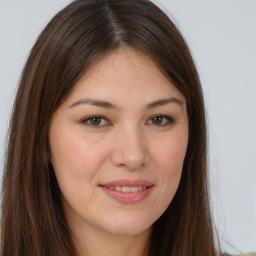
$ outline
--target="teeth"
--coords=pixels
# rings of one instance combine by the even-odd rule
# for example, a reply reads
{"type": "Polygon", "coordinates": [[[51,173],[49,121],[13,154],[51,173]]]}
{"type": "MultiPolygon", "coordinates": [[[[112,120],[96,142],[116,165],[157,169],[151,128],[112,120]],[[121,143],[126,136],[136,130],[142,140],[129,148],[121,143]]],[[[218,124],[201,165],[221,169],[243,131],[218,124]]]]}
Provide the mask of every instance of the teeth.
{"type": "Polygon", "coordinates": [[[138,192],[139,191],[139,187],[131,187],[130,190],[130,192],[138,192]]]}
{"type": "Polygon", "coordinates": [[[123,186],[122,188],[122,192],[131,192],[131,187],[123,186]]]}
{"type": "Polygon", "coordinates": [[[131,192],[138,192],[143,190],[146,189],[146,186],[141,186],[133,187],[125,186],[119,187],[121,186],[117,186],[115,187],[108,187],[108,189],[114,190],[127,193],[128,191],[128,193],[131,192]]]}

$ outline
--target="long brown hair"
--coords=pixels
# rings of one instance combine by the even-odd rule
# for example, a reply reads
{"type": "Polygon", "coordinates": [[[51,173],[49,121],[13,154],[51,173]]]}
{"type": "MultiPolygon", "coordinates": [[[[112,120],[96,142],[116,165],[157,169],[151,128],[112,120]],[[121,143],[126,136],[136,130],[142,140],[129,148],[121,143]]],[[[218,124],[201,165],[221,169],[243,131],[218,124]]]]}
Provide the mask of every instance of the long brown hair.
{"type": "Polygon", "coordinates": [[[103,56],[121,47],[128,46],[136,48],[151,57],[162,71],[184,95],[186,99],[189,122],[189,141],[180,184],[175,197],[165,212],[153,225],[152,233],[149,245],[149,256],[181,255],[212,256],[217,255],[214,243],[214,235],[210,210],[207,182],[206,143],[206,129],[203,96],[197,71],[186,42],[174,24],[163,11],[148,0],[79,0],[71,3],[53,18],[40,35],[31,52],[23,71],[15,102],[10,126],[9,141],[3,180],[1,243],[1,256],[75,256],[76,252],[68,225],[61,205],[60,192],[49,157],[48,130],[53,114],[71,92],[77,80],[97,61],[103,56]]]}

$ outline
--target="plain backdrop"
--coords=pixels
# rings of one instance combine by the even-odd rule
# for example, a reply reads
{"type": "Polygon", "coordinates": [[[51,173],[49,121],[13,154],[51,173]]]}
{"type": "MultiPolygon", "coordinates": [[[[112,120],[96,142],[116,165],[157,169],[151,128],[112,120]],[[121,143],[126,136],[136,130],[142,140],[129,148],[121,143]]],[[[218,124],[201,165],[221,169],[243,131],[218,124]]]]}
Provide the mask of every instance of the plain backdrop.
{"type": "MultiPolygon", "coordinates": [[[[209,170],[211,177],[212,204],[216,225],[222,245],[226,249],[235,248],[242,251],[256,251],[256,146],[256,0],[216,0],[212,1],[198,0],[158,0],[158,5],[162,6],[174,20],[184,35],[192,51],[201,77],[203,89],[205,94],[209,125],[209,170]]],[[[1,175],[3,168],[3,158],[5,146],[5,139],[12,105],[20,74],[30,50],[40,32],[55,13],[71,1],[65,0],[0,0],[0,139],[1,175]]]]}

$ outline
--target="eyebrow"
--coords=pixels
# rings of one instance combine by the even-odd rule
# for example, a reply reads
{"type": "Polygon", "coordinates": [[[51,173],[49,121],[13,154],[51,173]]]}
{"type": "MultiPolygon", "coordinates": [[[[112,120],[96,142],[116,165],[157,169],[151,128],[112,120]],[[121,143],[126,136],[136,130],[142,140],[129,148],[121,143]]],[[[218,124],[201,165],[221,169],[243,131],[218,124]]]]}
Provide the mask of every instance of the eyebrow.
{"type": "Polygon", "coordinates": [[[175,103],[181,107],[183,106],[183,101],[177,98],[171,97],[172,98],[162,99],[158,100],[148,104],[146,107],[146,109],[151,109],[156,107],[165,105],[171,103],[175,103]]]}
{"type": "MultiPolygon", "coordinates": [[[[75,106],[87,104],[99,107],[110,109],[120,110],[120,108],[119,106],[106,101],[95,99],[91,99],[87,98],[85,99],[81,99],[73,103],[70,107],[71,108],[75,107],[75,106]]],[[[155,101],[148,104],[147,104],[145,108],[148,109],[157,108],[155,107],[161,106],[172,103],[175,103],[181,107],[183,106],[183,101],[177,98],[173,97],[170,98],[162,99],[160,99],[155,101]]]]}

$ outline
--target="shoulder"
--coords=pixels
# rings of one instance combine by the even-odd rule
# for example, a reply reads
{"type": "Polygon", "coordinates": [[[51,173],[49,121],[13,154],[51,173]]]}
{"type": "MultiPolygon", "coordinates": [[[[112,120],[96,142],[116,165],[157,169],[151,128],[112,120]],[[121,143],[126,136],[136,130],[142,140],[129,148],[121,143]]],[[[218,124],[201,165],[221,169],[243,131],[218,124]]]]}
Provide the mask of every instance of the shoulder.
{"type": "Polygon", "coordinates": [[[225,253],[221,255],[223,256],[256,256],[256,252],[250,252],[248,253],[244,253],[237,255],[232,255],[225,253]]]}

